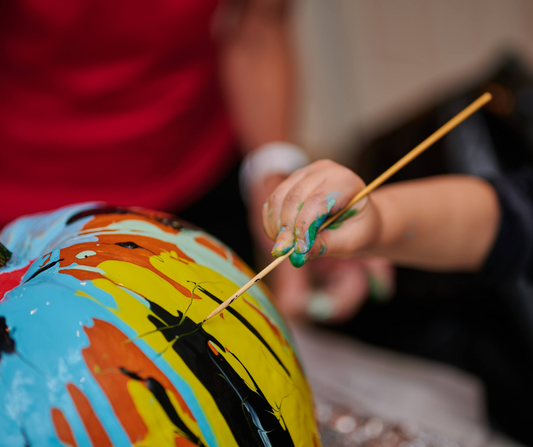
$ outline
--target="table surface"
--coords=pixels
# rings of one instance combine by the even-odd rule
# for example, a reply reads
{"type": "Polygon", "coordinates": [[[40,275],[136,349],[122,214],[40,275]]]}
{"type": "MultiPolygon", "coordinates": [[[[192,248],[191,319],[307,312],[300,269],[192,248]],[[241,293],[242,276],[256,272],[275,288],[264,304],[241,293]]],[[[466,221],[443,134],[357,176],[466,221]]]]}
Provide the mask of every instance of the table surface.
{"type": "Polygon", "coordinates": [[[349,446],[417,446],[431,445],[446,447],[519,447],[520,445],[492,432],[488,426],[484,409],[484,397],[482,384],[474,377],[450,366],[405,355],[372,346],[313,327],[294,325],[292,329],[302,360],[315,394],[319,416],[324,424],[323,439],[324,447],[349,446]],[[377,442],[379,432],[390,441],[377,442]],[[343,433],[334,433],[338,429],[343,433]]]}

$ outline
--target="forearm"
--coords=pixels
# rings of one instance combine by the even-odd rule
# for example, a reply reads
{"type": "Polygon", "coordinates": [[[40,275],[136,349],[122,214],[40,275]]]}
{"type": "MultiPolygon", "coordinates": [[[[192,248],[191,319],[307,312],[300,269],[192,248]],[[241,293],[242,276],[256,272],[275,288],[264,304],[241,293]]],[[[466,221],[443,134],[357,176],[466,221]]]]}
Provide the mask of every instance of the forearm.
{"type": "Polygon", "coordinates": [[[221,40],[221,64],[224,86],[233,121],[244,150],[248,151],[270,141],[287,141],[291,138],[293,97],[292,78],[293,71],[291,63],[286,0],[266,1],[262,0],[230,1],[233,7],[239,6],[231,27],[221,40]]]}
{"type": "Polygon", "coordinates": [[[466,176],[442,176],[384,186],[372,194],[372,199],[381,221],[381,230],[375,243],[365,253],[389,258],[402,265],[433,270],[459,270],[474,271],[481,267],[491,248],[499,226],[500,212],[497,197],[491,185],[483,180],[466,176]]]}

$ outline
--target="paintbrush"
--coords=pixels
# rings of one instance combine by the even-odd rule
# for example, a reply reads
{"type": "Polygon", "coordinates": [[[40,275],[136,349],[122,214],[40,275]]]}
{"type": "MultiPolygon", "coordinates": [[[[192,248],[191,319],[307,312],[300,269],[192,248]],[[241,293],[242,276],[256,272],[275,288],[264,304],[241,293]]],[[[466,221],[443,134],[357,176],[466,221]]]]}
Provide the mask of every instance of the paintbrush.
{"type": "MultiPolygon", "coordinates": [[[[437,141],[482,107],[492,99],[491,93],[485,93],[459,113],[393,165],[353,197],[347,205],[341,210],[327,219],[319,228],[320,231],[327,227],[346,212],[356,203],[362,199],[422,153],[437,141]]],[[[264,269],[243,286],[233,295],[222,303],[203,320],[202,324],[210,319],[222,311],[230,305],[256,283],[262,279],[288,257],[294,252],[294,246],[288,253],[276,259],[264,269]]]]}

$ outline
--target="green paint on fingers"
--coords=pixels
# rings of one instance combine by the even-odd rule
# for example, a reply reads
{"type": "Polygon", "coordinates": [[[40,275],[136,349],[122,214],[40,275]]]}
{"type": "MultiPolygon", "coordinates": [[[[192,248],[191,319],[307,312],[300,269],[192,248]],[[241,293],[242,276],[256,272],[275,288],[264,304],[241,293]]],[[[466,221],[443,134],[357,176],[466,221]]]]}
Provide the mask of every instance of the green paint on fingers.
{"type": "Polygon", "coordinates": [[[310,224],[308,229],[304,235],[305,240],[301,239],[296,239],[295,253],[299,254],[303,254],[308,252],[311,248],[315,240],[320,227],[327,217],[327,214],[323,214],[310,224]]]}
{"type": "Polygon", "coordinates": [[[306,253],[299,253],[293,252],[290,256],[289,258],[291,263],[294,267],[299,268],[303,266],[308,259],[308,254],[306,253]]]}
{"type": "Polygon", "coordinates": [[[349,209],[327,227],[327,229],[331,230],[335,230],[339,228],[340,228],[344,221],[356,215],[358,211],[357,209],[349,209]]]}
{"type": "Polygon", "coordinates": [[[300,211],[304,205],[304,202],[301,202],[298,207],[298,209],[297,207],[298,211],[300,211]]]}

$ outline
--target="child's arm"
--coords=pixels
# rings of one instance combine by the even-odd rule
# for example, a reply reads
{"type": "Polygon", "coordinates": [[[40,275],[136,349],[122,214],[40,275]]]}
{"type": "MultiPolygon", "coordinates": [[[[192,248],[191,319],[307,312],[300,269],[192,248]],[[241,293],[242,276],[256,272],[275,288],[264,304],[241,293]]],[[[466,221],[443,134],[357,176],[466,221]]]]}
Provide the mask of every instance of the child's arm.
{"type": "Polygon", "coordinates": [[[369,253],[390,258],[404,265],[427,269],[448,270],[476,270],[481,267],[491,248],[497,233],[499,221],[499,206],[496,194],[489,183],[476,177],[455,175],[447,175],[400,183],[384,187],[374,193],[372,198],[382,223],[379,237],[373,245],[369,247],[369,253]]]}
{"type": "Polygon", "coordinates": [[[475,270],[481,267],[491,248],[497,233],[500,216],[499,203],[495,192],[489,183],[474,177],[453,175],[435,177],[389,185],[378,189],[356,206],[357,214],[344,221],[338,229],[324,231],[315,236],[314,231],[324,219],[324,215],[338,211],[364,186],[362,180],[350,170],[330,161],[320,161],[296,172],[275,190],[264,208],[263,216],[266,233],[276,241],[272,254],[279,256],[296,244],[296,253],[291,256],[291,262],[297,266],[309,259],[324,254],[331,256],[350,256],[356,254],[387,257],[403,265],[427,269],[446,270],[475,270]]]}

